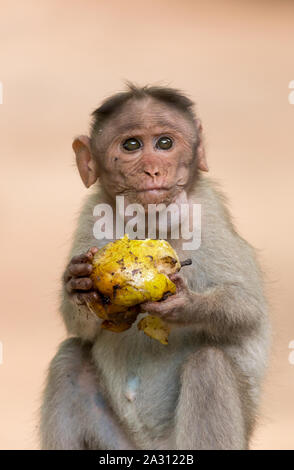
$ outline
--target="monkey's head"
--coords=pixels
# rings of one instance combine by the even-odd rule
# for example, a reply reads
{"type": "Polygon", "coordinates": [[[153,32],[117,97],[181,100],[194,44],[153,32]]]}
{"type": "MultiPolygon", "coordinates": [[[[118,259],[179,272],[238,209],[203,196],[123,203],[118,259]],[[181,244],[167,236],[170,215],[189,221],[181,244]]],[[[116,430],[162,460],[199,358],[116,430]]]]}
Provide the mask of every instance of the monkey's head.
{"type": "Polygon", "coordinates": [[[95,183],[98,178],[103,189],[112,200],[118,195],[124,195],[129,203],[139,203],[143,205],[174,202],[190,191],[197,179],[198,170],[208,171],[202,140],[202,126],[193,111],[193,102],[177,90],[161,87],[148,87],[138,88],[133,85],[128,85],[128,91],[116,94],[108,99],[94,112],[90,137],[80,136],[74,140],[73,145],[80,175],[87,188],[95,183]]]}

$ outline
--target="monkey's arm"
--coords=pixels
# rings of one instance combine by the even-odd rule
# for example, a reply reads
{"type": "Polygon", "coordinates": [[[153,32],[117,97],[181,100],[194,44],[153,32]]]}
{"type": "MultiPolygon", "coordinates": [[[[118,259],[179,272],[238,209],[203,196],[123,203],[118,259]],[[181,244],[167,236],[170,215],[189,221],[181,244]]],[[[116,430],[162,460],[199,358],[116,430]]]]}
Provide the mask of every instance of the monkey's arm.
{"type": "Polygon", "coordinates": [[[225,271],[218,274],[214,273],[214,278],[210,279],[208,287],[200,292],[196,292],[188,287],[187,281],[178,273],[170,277],[177,285],[177,293],[160,302],[147,302],[142,305],[142,311],[159,316],[168,323],[186,326],[194,325],[217,337],[223,337],[232,332],[245,332],[256,328],[266,315],[267,308],[263,293],[262,282],[256,265],[254,270],[251,258],[251,263],[250,277],[246,273],[246,267],[247,263],[245,258],[243,270],[239,267],[239,271],[231,264],[229,276],[225,271]]]}
{"type": "Polygon", "coordinates": [[[73,335],[77,336],[84,340],[93,342],[97,334],[100,329],[101,321],[87,306],[87,302],[95,299],[96,293],[92,288],[92,282],[90,278],[92,267],[92,259],[93,255],[98,248],[95,248],[100,242],[93,237],[93,208],[99,201],[99,194],[94,193],[88,197],[80,215],[71,250],[68,263],[62,278],[61,304],[60,309],[68,332],[73,335]]]}
{"type": "Polygon", "coordinates": [[[101,322],[97,316],[89,310],[87,306],[83,305],[79,305],[75,303],[63,287],[61,305],[60,309],[67,329],[68,333],[79,337],[83,340],[93,342],[97,334],[100,329],[101,322]]]}
{"type": "Polygon", "coordinates": [[[194,305],[190,311],[190,323],[198,322],[213,335],[221,336],[231,332],[242,332],[251,331],[257,328],[266,313],[266,308],[260,298],[252,296],[246,286],[239,285],[237,284],[225,284],[212,287],[200,294],[196,293],[192,293],[192,301],[194,305]]]}
{"type": "Polygon", "coordinates": [[[203,292],[197,293],[190,290],[183,279],[179,277],[177,279],[178,292],[174,295],[161,302],[147,302],[142,305],[142,311],[159,316],[166,322],[185,326],[192,325],[197,325],[211,334],[217,336],[222,336],[232,331],[238,332],[239,330],[244,332],[256,328],[265,314],[265,309],[258,298],[252,297],[243,285],[224,284],[209,288],[203,292]]]}

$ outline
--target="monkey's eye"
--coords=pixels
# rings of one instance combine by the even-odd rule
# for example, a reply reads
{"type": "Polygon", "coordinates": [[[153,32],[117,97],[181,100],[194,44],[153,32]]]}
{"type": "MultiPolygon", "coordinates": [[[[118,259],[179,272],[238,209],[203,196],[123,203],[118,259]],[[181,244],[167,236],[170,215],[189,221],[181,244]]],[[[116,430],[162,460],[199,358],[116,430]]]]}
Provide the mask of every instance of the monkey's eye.
{"type": "Polygon", "coordinates": [[[132,151],[137,150],[142,147],[142,145],[140,141],[138,139],[134,138],[128,138],[123,144],[123,148],[128,151],[132,151]]]}
{"type": "Polygon", "coordinates": [[[167,150],[171,148],[173,144],[173,142],[171,138],[166,136],[163,136],[159,138],[156,143],[156,148],[161,148],[159,149],[167,150]]]}

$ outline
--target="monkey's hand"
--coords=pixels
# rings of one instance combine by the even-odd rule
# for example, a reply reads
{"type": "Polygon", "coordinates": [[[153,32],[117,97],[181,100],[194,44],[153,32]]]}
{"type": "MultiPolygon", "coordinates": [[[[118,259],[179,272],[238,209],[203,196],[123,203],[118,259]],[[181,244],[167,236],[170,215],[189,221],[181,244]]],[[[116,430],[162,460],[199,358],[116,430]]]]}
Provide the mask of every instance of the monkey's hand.
{"type": "Polygon", "coordinates": [[[93,288],[93,283],[90,277],[92,270],[92,260],[94,255],[99,249],[95,247],[91,247],[87,252],[72,258],[64,274],[64,281],[66,290],[70,296],[71,300],[78,305],[85,305],[94,301],[98,300],[98,294],[93,288]]]}
{"type": "Polygon", "coordinates": [[[172,281],[176,284],[177,290],[175,294],[167,297],[165,300],[152,302],[146,302],[141,304],[141,312],[148,312],[149,314],[157,316],[168,323],[182,325],[187,325],[193,322],[193,311],[195,311],[195,303],[197,303],[197,294],[189,289],[187,283],[179,273],[169,276],[172,281]]]}

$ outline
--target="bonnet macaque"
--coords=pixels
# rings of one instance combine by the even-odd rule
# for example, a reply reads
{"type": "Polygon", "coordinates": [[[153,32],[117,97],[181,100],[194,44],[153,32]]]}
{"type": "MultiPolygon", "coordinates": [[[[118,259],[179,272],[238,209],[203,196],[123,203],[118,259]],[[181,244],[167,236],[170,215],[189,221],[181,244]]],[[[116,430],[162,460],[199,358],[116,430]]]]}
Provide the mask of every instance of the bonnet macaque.
{"type": "Polygon", "coordinates": [[[61,345],[50,366],[42,404],[40,431],[42,449],[247,449],[256,419],[261,384],[267,361],[269,334],[267,310],[261,273],[252,247],[236,232],[222,194],[214,182],[202,173],[208,171],[203,142],[202,126],[193,109],[193,102],[176,89],[160,87],[137,87],[129,84],[127,91],[116,94],[105,101],[93,114],[90,136],[79,136],[72,142],[78,169],[85,187],[94,186],[81,212],[63,279],[61,311],[69,336],[61,345]],[[171,326],[169,345],[161,345],[133,327],[121,333],[115,333],[101,328],[101,320],[88,306],[98,297],[91,278],[93,254],[109,240],[97,240],[92,231],[96,219],[92,212],[97,204],[109,204],[115,212],[116,196],[124,196],[125,204],[141,204],[147,212],[149,204],[201,204],[201,243],[197,250],[183,251],[183,238],[173,239],[168,231],[167,239],[181,259],[192,258],[192,264],[173,276],[177,291],[162,301],[142,303],[139,318],[148,313],[161,318],[171,326]]]}

